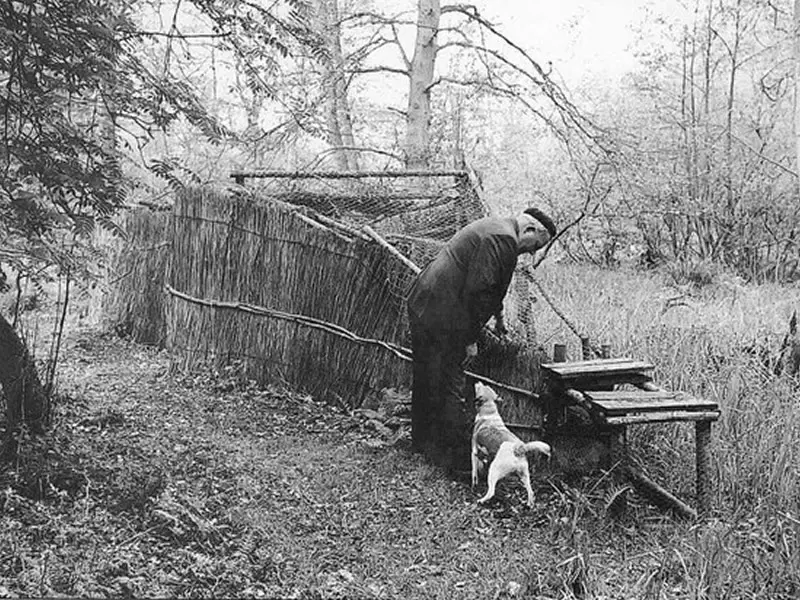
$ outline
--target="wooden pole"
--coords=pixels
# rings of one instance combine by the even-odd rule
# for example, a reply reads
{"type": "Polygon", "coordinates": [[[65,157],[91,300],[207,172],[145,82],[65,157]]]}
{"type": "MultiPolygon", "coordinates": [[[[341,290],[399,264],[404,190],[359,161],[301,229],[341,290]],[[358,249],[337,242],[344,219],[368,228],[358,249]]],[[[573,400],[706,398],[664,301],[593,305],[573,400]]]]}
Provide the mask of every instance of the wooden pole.
{"type": "Polygon", "coordinates": [[[589,336],[581,336],[582,360],[589,360],[592,358],[591,345],[589,336]]]}
{"type": "MultiPolygon", "coordinates": [[[[612,429],[610,441],[610,451],[613,473],[613,478],[618,484],[622,484],[626,477],[628,468],[627,451],[627,432],[625,426],[617,426],[612,429]]],[[[627,494],[621,497],[619,506],[616,512],[619,516],[623,516],[627,508],[627,494]]]]}
{"type": "Polygon", "coordinates": [[[567,348],[566,344],[554,344],[553,353],[553,362],[566,362],[567,358],[567,348]]]}
{"type": "Polygon", "coordinates": [[[709,516],[712,504],[712,479],[710,471],[711,469],[711,420],[695,422],[696,446],[696,489],[698,506],[700,515],[704,517],[709,516]]]}
{"type": "Polygon", "coordinates": [[[369,226],[365,224],[362,228],[365,233],[396,258],[417,275],[421,273],[422,269],[409,259],[397,250],[394,246],[390,244],[369,226]]]}
{"type": "Polygon", "coordinates": [[[626,470],[628,478],[641,494],[649,499],[657,505],[661,507],[665,507],[670,509],[683,518],[693,519],[697,519],[697,512],[678,498],[640,472],[628,467],[626,470]]]}
{"type": "Polygon", "coordinates": [[[239,171],[233,172],[229,175],[238,183],[246,178],[279,178],[302,179],[359,179],[375,177],[382,178],[427,177],[452,177],[457,178],[466,176],[467,172],[459,170],[439,171],[414,170],[408,171],[347,171],[343,172],[329,171],[312,172],[306,171],[301,172],[277,171],[257,171],[253,172],[239,171]]]}

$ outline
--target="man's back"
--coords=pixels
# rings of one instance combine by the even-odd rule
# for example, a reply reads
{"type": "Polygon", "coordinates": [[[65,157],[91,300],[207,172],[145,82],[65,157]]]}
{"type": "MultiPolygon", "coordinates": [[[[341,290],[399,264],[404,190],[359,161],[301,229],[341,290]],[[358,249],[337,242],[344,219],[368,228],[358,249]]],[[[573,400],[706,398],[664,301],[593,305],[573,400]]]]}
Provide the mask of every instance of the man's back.
{"type": "Polygon", "coordinates": [[[413,286],[408,302],[410,314],[431,330],[462,330],[466,333],[476,329],[475,320],[483,320],[476,327],[481,327],[503,299],[517,260],[517,225],[513,218],[486,217],[468,225],[458,232],[426,267],[413,286]]]}

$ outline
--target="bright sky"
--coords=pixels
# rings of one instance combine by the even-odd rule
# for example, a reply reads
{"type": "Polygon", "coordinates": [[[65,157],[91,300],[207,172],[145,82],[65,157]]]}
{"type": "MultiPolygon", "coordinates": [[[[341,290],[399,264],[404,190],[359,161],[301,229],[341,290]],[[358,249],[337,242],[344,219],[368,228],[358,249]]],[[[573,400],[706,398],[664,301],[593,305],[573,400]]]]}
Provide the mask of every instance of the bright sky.
{"type": "Polygon", "coordinates": [[[534,58],[544,63],[551,61],[556,72],[569,83],[576,83],[575,79],[587,72],[597,75],[604,74],[618,74],[634,67],[636,63],[628,47],[635,39],[631,26],[641,18],[640,10],[645,5],[650,3],[646,0],[566,0],[548,1],[526,0],[505,0],[501,3],[486,2],[485,15],[498,24],[511,39],[530,50],[534,58]]]}

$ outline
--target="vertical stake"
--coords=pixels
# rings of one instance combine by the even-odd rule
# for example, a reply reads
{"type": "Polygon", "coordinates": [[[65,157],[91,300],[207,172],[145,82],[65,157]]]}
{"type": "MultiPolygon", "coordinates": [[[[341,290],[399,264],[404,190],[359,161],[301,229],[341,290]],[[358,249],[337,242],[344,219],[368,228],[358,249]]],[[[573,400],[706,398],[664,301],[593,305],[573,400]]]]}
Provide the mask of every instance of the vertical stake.
{"type": "Polygon", "coordinates": [[[698,514],[702,517],[706,517],[710,514],[712,493],[711,468],[711,421],[697,421],[695,425],[696,441],[696,487],[698,507],[698,514]]]}

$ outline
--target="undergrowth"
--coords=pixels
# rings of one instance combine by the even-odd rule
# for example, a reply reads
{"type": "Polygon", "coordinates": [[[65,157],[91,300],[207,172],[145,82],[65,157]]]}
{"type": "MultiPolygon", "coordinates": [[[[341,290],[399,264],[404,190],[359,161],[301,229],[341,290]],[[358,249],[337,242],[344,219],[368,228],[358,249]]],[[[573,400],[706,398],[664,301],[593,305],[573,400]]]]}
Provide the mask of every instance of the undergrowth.
{"type": "MultiPolygon", "coordinates": [[[[793,311],[800,310],[800,288],[774,285],[752,286],[725,279],[699,284],[674,285],[669,278],[627,271],[602,271],[581,266],[541,266],[538,276],[563,310],[598,344],[610,343],[614,356],[629,356],[650,361],[655,366],[654,381],[667,389],[681,390],[719,403],[721,418],[713,427],[715,490],[712,520],[692,527],[691,535],[668,536],[663,547],[677,559],[696,597],[721,598],[795,597],[800,591],[800,495],[800,376],[776,375],[774,366],[793,311]]],[[[629,427],[629,442],[639,464],[655,479],[692,504],[694,500],[694,429],[690,423],[629,427]]],[[[579,356],[578,342],[548,307],[541,302],[538,322],[542,340],[571,344],[571,357],[579,356]]]]}

